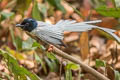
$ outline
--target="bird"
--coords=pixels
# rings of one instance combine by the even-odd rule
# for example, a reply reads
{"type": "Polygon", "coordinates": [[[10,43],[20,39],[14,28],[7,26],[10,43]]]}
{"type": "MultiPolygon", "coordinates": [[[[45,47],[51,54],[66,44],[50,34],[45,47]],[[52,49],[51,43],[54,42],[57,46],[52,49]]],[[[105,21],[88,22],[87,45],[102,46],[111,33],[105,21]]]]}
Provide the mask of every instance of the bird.
{"type": "Polygon", "coordinates": [[[119,42],[120,42],[120,38],[113,32],[115,32],[117,31],[112,29],[106,28],[101,27],[94,25],[91,24],[102,22],[101,20],[97,20],[82,22],[77,22],[74,20],[61,20],[59,21],[55,24],[50,24],[42,21],[38,21],[34,19],[30,18],[27,18],[23,20],[20,24],[16,24],[16,27],[19,27],[26,31],[27,31],[37,36],[38,38],[46,43],[52,44],[53,45],[66,46],[64,42],[63,44],[64,35],[64,31],[75,32],[82,32],[94,29],[99,29],[109,34],[119,42]]]}

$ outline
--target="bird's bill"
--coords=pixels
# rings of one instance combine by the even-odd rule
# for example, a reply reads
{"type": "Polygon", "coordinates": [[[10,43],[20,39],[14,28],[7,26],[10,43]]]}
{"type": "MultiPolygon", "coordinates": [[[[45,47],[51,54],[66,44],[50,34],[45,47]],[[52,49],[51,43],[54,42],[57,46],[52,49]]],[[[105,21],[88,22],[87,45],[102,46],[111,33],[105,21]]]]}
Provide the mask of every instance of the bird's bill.
{"type": "Polygon", "coordinates": [[[16,23],[16,27],[23,27],[25,25],[17,24],[16,23]]]}

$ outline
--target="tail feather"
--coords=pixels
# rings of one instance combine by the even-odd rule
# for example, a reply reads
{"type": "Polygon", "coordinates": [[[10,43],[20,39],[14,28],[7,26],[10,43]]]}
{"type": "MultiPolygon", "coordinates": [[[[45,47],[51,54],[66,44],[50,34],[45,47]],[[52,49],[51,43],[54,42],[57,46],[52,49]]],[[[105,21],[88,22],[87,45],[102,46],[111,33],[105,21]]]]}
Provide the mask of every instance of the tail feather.
{"type": "Polygon", "coordinates": [[[100,27],[93,25],[89,25],[92,23],[96,23],[103,22],[101,20],[91,21],[84,22],[76,23],[76,21],[72,20],[73,21],[67,20],[62,20],[60,21],[55,25],[60,28],[64,31],[77,32],[81,32],[91,30],[96,28],[101,30],[109,34],[110,35],[116,40],[120,43],[120,38],[113,32],[116,32],[116,30],[106,28],[100,27]]]}
{"type": "Polygon", "coordinates": [[[93,20],[95,21],[90,21],[82,22],[80,23],[90,24],[93,23],[91,24],[98,23],[102,22],[102,20],[93,20]]]}
{"type": "Polygon", "coordinates": [[[96,28],[101,30],[107,33],[113,37],[119,44],[120,42],[120,37],[119,37],[113,32],[116,32],[116,30],[105,28],[100,27],[96,27],[96,28]]]}

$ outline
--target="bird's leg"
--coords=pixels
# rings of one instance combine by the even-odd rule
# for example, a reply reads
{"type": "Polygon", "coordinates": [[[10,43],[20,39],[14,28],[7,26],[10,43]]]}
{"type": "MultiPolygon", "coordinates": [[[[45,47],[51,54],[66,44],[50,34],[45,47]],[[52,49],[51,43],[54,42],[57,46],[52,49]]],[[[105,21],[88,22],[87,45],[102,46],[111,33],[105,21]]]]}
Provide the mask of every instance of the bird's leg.
{"type": "Polygon", "coordinates": [[[50,44],[47,51],[49,52],[53,51],[53,45],[50,44]]]}

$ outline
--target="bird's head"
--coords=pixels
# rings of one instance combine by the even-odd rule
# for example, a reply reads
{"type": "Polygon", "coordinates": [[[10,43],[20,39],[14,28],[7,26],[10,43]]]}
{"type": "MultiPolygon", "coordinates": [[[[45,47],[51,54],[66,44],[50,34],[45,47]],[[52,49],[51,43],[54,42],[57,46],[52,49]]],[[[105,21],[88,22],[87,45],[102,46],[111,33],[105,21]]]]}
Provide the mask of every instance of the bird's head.
{"type": "Polygon", "coordinates": [[[31,18],[27,18],[26,20],[25,18],[21,24],[18,24],[15,26],[20,27],[24,30],[30,32],[37,27],[37,21],[31,18]]]}

